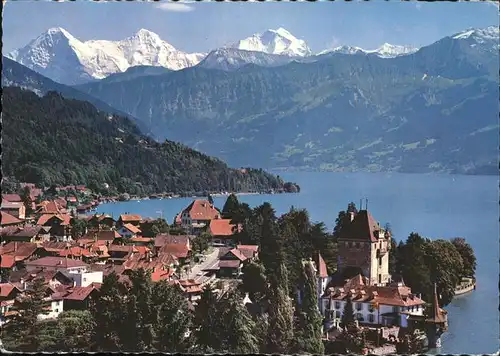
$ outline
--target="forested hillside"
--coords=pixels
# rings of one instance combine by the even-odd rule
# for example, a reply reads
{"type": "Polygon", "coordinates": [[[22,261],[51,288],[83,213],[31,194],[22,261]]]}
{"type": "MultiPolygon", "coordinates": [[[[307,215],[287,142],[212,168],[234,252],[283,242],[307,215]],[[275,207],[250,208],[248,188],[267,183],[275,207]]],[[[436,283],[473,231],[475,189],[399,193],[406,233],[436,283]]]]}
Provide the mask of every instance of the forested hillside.
{"type": "Polygon", "coordinates": [[[85,184],[91,187],[102,187],[106,183],[118,191],[136,194],[146,194],[154,192],[193,192],[233,190],[238,191],[259,191],[281,188],[282,182],[276,177],[261,170],[249,169],[230,169],[224,162],[200,153],[183,145],[169,141],[159,143],[141,134],[133,122],[126,118],[100,112],[88,102],[66,99],[53,91],[41,98],[30,91],[8,87],[3,89],[3,126],[2,165],[3,175],[17,181],[35,183],[41,186],[75,184],[85,184]]]}

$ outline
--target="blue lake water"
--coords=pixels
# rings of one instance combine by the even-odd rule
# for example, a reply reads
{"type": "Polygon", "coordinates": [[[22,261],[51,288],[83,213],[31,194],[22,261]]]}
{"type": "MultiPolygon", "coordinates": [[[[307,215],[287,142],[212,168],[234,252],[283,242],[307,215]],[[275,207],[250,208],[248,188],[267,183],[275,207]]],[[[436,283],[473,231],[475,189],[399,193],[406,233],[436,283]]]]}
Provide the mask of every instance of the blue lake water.
{"type": "MultiPolygon", "coordinates": [[[[313,221],[323,221],[331,230],[339,210],[345,209],[351,200],[358,205],[361,198],[368,198],[368,208],[381,225],[390,222],[396,240],[405,239],[412,232],[417,232],[426,237],[435,238],[465,237],[474,249],[478,260],[477,273],[477,288],[474,292],[458,297],[446,308],[449,313],[449,331],[443,335],[441,348],[436,353],[468,354],[480,354],[497,352],[499,343],[498,279],[499,275],[499,227],[498,178],[494,176],[474,176],[379,173],[349,173],[302,172],[282,174],[283,179],[297,182],[301,187],[301,193],[297,194],[239,196],[241,200],[254,207],[268,200],[279,214],[288,211],[291,206],[307,209],[313,221]]],[[[98,212],[112,213],[114,217],[127,212],[140,214],[144,217],[157,217],[161,214],[171,223],[174,216],[191,202],[193,198],[133,201],[99,205],[98,212]]],[[[226,198],[215,197],[215,205],[222,208],[226,198]]]]}

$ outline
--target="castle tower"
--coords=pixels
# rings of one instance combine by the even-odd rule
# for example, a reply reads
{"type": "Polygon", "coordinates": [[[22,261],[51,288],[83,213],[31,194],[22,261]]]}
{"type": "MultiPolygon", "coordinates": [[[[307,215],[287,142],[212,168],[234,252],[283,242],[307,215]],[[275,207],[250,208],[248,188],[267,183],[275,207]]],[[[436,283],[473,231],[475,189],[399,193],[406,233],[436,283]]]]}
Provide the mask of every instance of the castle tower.
{"type": "Polygon", "coordinates": [[[346,271],[347,269],[360,270],[363,275],[367,277],[370,285],[385,285],[389,283],[391,278],[389,271],[389,252],[391,245],[391,235],[381,227],[367,210],[361,210],[356,213],[349,213],[348,218],[343,224],[338,241],[338,252],[337,271],[346,271]]]}
{"type": "Polygon", "coordinates": [[[441,336],[447,329],[448,325],[447,320],[447,316],[446,312],[439,307],[438,300],[436,283],[434,283],[434,290],[432,304],[431,309],[429,314],[428,312],[428,317],[425,321],[426,325],[426,332],[428,343],[429,348],[437,348],[441,347],[441,336]]]}

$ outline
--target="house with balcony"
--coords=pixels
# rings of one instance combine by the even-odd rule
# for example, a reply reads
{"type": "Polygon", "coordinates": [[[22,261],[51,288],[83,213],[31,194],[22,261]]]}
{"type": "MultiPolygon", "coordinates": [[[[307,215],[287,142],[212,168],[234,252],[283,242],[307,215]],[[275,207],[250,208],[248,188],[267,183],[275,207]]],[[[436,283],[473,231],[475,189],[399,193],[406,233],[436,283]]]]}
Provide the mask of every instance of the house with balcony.
{"type": "Polygon", "coordinates": [[[196,199],[178,215],[175,221],[190,234],[199,234],[204,231],[209,227],[211,221],[215,219],[221,219],[221,213],[214,205],[207,200],[203,199],[196,199]]]}

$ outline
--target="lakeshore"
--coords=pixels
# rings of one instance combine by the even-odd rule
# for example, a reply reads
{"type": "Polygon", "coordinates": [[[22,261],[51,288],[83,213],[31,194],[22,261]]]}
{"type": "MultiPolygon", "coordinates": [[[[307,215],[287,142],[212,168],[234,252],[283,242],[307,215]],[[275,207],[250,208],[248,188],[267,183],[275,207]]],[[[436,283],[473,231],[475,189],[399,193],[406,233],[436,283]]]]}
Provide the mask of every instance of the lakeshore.
{"type": "MultiPolygon", "coordinates": [[[[301,187],[301,194],[249,195],[242,195],[240,200],[254,207],[269,200],[278,214],[286,213],[291,206],[309,209],[312,221],[324,221],[328,228],[332,230],[335,217],[333,212],[342,209],[344,201],[354,200],[358,197],[368,197],[370,210],[377,211],[377,217],[382,221],[390,222],[395,237],[398,241],[407,237],[410,232],[417,230],[425,236],[442,237],[466,236],[473,246],[477,254],[478,262],[476,277],[478,288],[474,291],[457,296],[445,309],[449,312],[449,331],[442,336],[442,347],[436,352],[447,353],[488,353],[497,352],[498,316],[497,304],[489,297],[497,292],[494,284],[490,282],[498,277],[498,229],[497,202],[493,197],[497,188],[496,178],[488,176],[433,175],[391,174],[347,174],[310,172],[287,174],[286,178],[297,182],[301,187]],[[481,226],[467,224],[471,219],[482,222],[481,226]],[[480,213],[474,206],[482,206],[487,210],[480,213]],[[458,193],[463,191],[471,191],[466,197],[458,193]],[[484,306],[478,312],[476,305],[484,306]],[[462,199],[457,201],[459,195],[462,199]]],[[[100,205],[97,209],[97,213],[109,213],[116,217],[125,212],[132,211],[148,216],[158,216],[156,212],[161,210],[164,216],[171,218],[190,202],[191,198],[152,200],[138,203],[134,201],[100,205]]],[[[215,205],[221,208],[226,200],[222,197],[214,197],[215,205]]]]}

